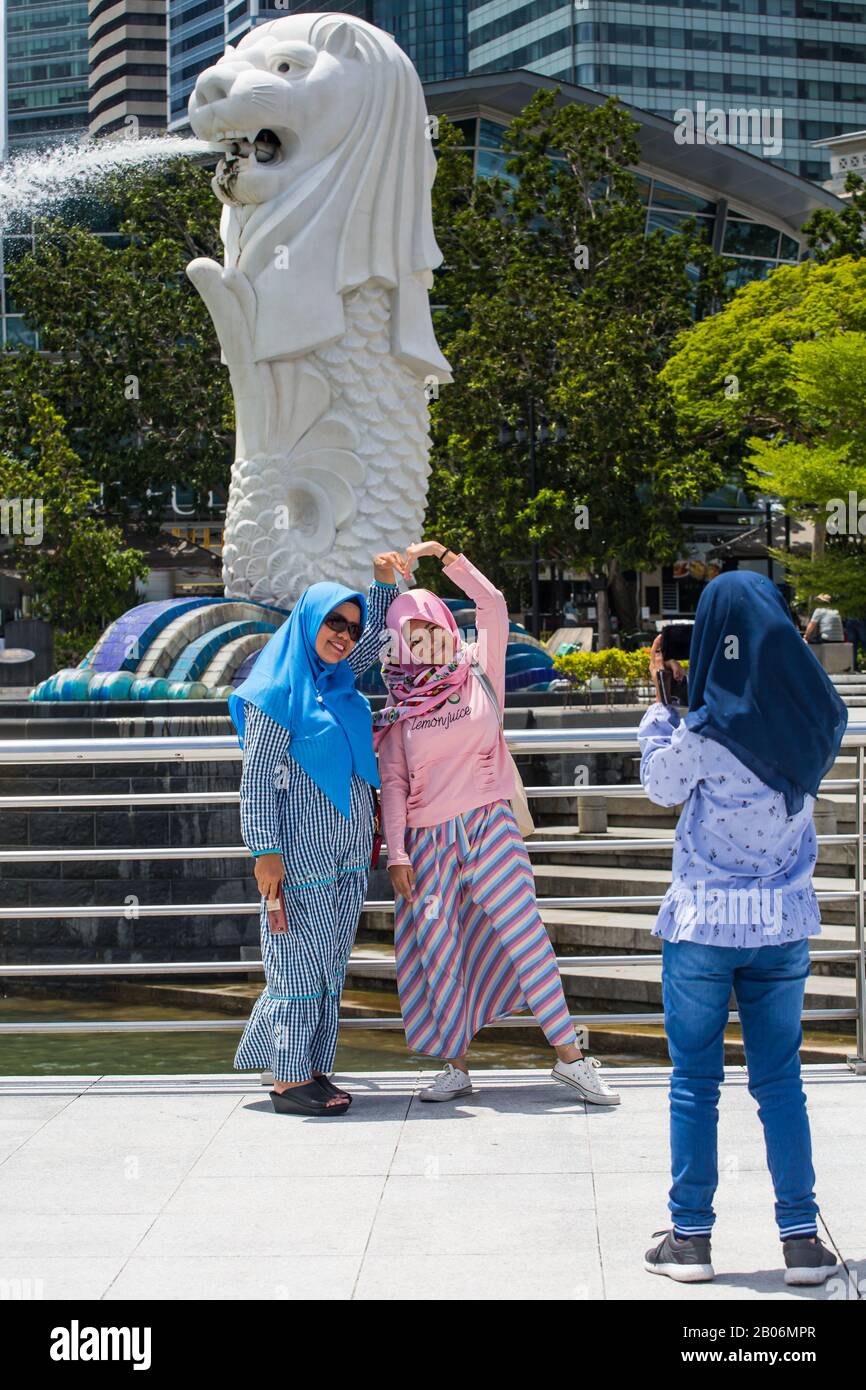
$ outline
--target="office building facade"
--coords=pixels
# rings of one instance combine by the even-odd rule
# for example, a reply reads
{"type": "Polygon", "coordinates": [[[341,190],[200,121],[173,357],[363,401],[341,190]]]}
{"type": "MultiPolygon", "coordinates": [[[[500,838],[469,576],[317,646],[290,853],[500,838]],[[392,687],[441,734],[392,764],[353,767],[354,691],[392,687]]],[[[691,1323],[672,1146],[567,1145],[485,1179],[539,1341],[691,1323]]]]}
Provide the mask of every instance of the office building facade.
{"type": "Polygon", "coordinates": [[[0,159],[23,149],[86,134],[88,123],[88,0],[0,0],[0,159]]]}
{"type": "MultiPolygon", "coordinates": [[[[384,0],[352,0],[326,8],[359,16],[391,33],[412,59],[424,83],[495,72],[529,70],[622,98],[635,106],[668,117],[683,112],[684,139],[689,139],[688,112],[707,138],[736,143],[792,172],[820,183],[829,176],[828,152],[812,142],[864,128],[866,117],[866,0],[631,0],[384,0]]],[[[250,0],[221,4],[206,0],[171,0],[171,129],[186,128],[186,104],[198,74],[218,57],[227,41],[235,41],[252,26],[292,13],[320,10],[322,3],[286,4],[279,9],[250,0]]]]}
{"type": "Polygon", "coordinates": [[[221,57],[227,42],[236,44],[258,18],[258,0],[195,0],[168,0],[168,129],[173,132],[189,132],[187,113],[188,102],[198,76],[221,57]]]}
{"type": "MultiPolygon", "coordinates": [[[[866,8],[865,0],[639,0],[468,0],[469,74],[526,68],[619,97],[645,110],[671,117],[678,111],[696,111],[701,101],[705,112],[758,111],[765,119],[749,121],[747,148],[794,173],[819,182],[829,177],[827,152],[813,148],[812,141],[863,128],[866,120],[866,8]]],[[[732,136],[721,124],[716,133],[732,136]]]]}
{"type": "Polygon", "coordinates": [[[268,18],[276,18],[280,14],[324,10],[347,13],[360,17],[391,34],[399,45],[411,58],[423,82],[438,81],[464,75],[468,68],[468,13],[472,0],[356,0],[350,3],[325,5],[318,3],[289,4],[281,10],[268,11],[268,18]]]}
{"type": "Polygon", "coordinates": [[[166,130],[167,73],[167,25],[166,0],[90,0],[89,97],[89,129],[92,136],[153,134],[166,130]]]}

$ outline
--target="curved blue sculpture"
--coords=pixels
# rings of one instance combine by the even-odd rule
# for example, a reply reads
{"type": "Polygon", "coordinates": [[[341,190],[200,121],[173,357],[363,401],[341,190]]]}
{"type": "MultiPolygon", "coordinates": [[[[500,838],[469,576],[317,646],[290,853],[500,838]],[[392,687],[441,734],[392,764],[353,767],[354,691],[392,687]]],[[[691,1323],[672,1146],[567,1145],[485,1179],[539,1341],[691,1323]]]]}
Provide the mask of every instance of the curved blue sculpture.
{"type": "MultiPolygon", "coordinates": [[[[135,701],[223,699],[247,677],[264,645],[288,615],[288,610],[255,601],[212,597],[150,601],[129,610],[110,626],[77,668],[60,670],[36,687],[29,698],[35,701],[135,701]]],[[[544,689],[556,676],[552,658],[544,646],[518,623],[511,622],[506,667],[506,690],[544,689]]],[[[472,637],[474,611],[463,600],[444,600],[459,619],[463,637],[472,637]]],[[[374,665],[359,682],[360,689],[367,695],[386,693],[380,671],[374,665]]]]}
{"type": "Polygon", "coordinates": [[[287,610],[259,602],[211,597],[149,601],[127,611],[108,628],[77,668],[59,671],[36,687],[29,698],[35,701],[129,701],[223,699],[238,681],[241,669],[254,661],[259,652],[289,614],[287,610]]]}

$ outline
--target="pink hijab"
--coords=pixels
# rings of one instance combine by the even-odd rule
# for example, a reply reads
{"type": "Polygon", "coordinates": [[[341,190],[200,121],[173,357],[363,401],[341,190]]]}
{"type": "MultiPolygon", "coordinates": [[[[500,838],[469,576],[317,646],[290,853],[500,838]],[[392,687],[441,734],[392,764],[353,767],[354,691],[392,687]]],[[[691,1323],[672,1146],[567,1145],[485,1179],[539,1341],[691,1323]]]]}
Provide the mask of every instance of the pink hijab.
{"type": "Polygon", "coordinates": [[[388,689],[386,705],[373,716],[373,743],[375,751],[391,727],[400,720],[433,711],[445,703],[452,694],[461,688],[470,673],[471,667],[467,660],[468,648],[461,640],[459,630],[450,609],[438,596],[425,589],[412,589],[396,597],[386,612],[386,625],[396,643],[400,660],[383,663],[382,674],[388,689]],[[411,618],[421,618],[447,630],[456,638],[456,653],[454,659],[442,665],[420,664],[415,659],[403,633],[404,623],[411,618]]]}

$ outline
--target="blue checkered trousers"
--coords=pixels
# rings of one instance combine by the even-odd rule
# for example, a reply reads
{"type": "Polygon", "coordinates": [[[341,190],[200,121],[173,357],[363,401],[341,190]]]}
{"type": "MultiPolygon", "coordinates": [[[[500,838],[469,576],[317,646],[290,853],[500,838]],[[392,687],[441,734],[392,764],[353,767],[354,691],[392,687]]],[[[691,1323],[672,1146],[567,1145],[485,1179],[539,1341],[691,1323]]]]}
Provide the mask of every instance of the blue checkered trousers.
{"type": "MultiPolygon", "coordinates": [[[[242,837],[252,855],[280,852],[286,870],[283,885],[289,931],[272,935],[263,898],[260,919],[261,946],[266,986],[254,1006],[239,1043],[233,1065],[238,1070],[271,1070],[276,1081],[303,1082],[314,1072],[332,1071],[337,1041],[340,1002],[347,966],[367,888],[373,830],[373,796],[371,786],[354,772],[351,779],[350,815],[347,820],[291,755],[290,734],[256,706],[247,704],[240,802],[242,837]]],[[[373,582],[368,589],[368,618],[363,635],[347,659],[357,678],[380,657],[387,608],[398,592],[396,586],[373,582]]]]}

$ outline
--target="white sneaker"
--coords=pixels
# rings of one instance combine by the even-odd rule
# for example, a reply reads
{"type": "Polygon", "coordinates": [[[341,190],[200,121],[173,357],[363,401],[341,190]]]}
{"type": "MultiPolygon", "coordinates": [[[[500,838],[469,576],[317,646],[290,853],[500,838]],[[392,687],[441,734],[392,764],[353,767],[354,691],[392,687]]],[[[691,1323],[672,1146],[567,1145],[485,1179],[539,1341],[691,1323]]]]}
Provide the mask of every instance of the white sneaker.
{"type": "Polygon", "coordinates": [[[465,1072],[456,1068],[450,1063],[446,1063],[445,1069],[436,1076],[432,1084],[420,1093],[420,1100],[428,1102],[438,1102],[451,1100],[472,1093],[472,1085],[469,1075],[465,1072]]]}
{"type": "Polygon", "coordinates": [[[602,1080],[598,1073],[601,1063],[594,1057],[587,1056],[569,1063],[557,1060],[551,1072],[552,1078],[571,1086],[578,1091],[586,1102],[605,1105],[618,1105],[622,1098],[602,1080]]]}

